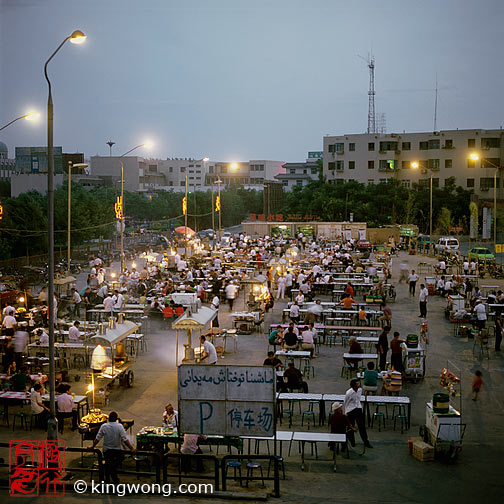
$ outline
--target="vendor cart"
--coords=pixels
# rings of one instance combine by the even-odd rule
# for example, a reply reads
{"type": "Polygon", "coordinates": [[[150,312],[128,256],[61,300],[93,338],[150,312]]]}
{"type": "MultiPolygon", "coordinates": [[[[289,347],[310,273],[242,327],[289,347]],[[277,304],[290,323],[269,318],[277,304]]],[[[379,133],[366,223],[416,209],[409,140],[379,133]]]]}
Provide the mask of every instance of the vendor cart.
{"type": "Polygon", "coordinates": [[[426,353],[420,341],[419,341],[416,347],[407,346],[407,344],[402,344],[403,364],[405,378],[409,378],[416,382],[425,376],[426,365],[426,353]]]}
{"type": "Polygon", "coordinates": [[[93,382],[93,390],[101,389],[105,390],[113,386],[116,380],[122,385],[129,388],[133,386],[134,380],[134,373],[130,368],[136,360],[136,345],[134,345],[133,356],[128,356],[125,347],[125,340],[131,335],[137,332],[139,326],[131,321],[122,321],[122,323],[115,323],[115,319],[111,318],[109,326],[105,327],[101,323],[99,326],[99,333],[91,338],[90,342],[97,345],[93,353],[91,362],[91,366],[94,372],[92,376],[93,382]]]}

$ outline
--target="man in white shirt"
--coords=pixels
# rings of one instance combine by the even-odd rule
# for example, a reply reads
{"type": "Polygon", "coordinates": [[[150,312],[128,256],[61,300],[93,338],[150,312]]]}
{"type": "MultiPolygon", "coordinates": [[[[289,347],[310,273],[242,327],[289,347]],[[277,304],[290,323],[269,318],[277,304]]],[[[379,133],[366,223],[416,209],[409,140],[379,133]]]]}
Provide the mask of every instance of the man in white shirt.
{"type": "Polygon", "coordinates": [[[4,318],[2,322],[2,325],[3,333],[8,336],[13,336],[17,327],[17,322],[15,318],[12,314],[14,312],[10,311],[4,318]]]}
{"type": "Polygon", "coordinates": [[[482,302],[480,298],[476,300],[476,305],[473,310],[473,311],[476,315],[477,319],[477,327],[482,330],[485,326],[487,318],[486,310],[485,306],[482,302]]]}
{"type": "MultiPolygon", "coordinates": [[[[372,448],[367,435],[361,401],[362,391],[359,380],[355,378],[350,381],[350,388],[346,391],[343,404],[344,414],[347,415],[352,425],[357,424],[361,438],[366,448],[372,448]]],[[[352,436],[349,436],[349,440],[352,446],[355,446],[355,441],[352,436]]]]}
{"type": "Polygon", "coordinates": [[[295,299],[295,301],[298,305],[302,305],[304,302],[304,295],[303,293],[299,291],[295,299]]]}
{"type": "Polygon", "coordinates": [[[467,259],[465,259],[463,263],[463,266],[464,274],[467,275],[469,274],[469,263],[467,259]]]}
{"type": "Polygon", "coordinates": [[[313,324],[310,323],[308,329],[302,332],[301,336],[303,340],[301,346],[302,350],[310,350],[310,357],[314,357],[315,342],[316,334],[313,329],[313,324]]]}
{"type": "Polygon", "coordinates": [[[416,286],[417,280],[418,282],[419,277],[415,272],[415,270],[412,270],[410,275],[408,276],[409,286],[409,292],[410,296],[414,296],[415,294],[416,286]]]}
{"type": "Polygon", "coordinates": [[[292,321],[296,324],[298,324],[300,315],[299,306],[296,301],[295,303],[291,305],[289,312],[289,316],[292,321]]]}
{"type": "Polygon", "coordinates": [[[75,407],[74,400],[71,394],[71,389],[70,385],[65,385],[65,391],[57,397],[57,407],[58,429],[61,435],[63,433],[64,423],[64,419],[70,417],[72,418],[72,431],[77,430],[77,410],[73,408],[75,407]]]}
{"type": "Polygon", "coordinates": [[[72,301],[70,305],[69,306],[69,311],[74,314],[78,317],[80,317],[80,304],[82,300],[80,295],[78,291],[74,288],[72,288],[72,301]]]}
{"type": "Polygon", "coordinates": [[[124,302],[124,298],[122,294],[117,290],[114,290],[114,296],[116,299],[115,298],[114,310],[120,310],[123,308],[124,302]]]}
{"type": "Polygon", "coordinates": [[[419,305],[420,309],[420,313],[419,317],[424,318],[428,317],[427,316],[427,306],[428,290],[424,284],[421,284],[420,286],[419,305]]]}
{"type": "Polygon", "coordinates": [[[444,296],[445,294],[445,283],[444,276],[441,276],[440,280],[439,278],[436,284],[436,288],[439,294],[439,295],[444,296]]]}
{"type": "Polygon", "coordinates": [[[200,342],[203,347],[203,352],[200,359],[200,362],[208,357],[208,364],[216,364],[217,360],[217,353],[214,345],[210,342],[206,340],[205,336],[200,336],[200,342]]]}
{"type": "Polygon", "coordinates": [[[225,294],[229,304],[230,310],[231,312],[233,309],[234,299],[236,298],[237,292],[237,286],[231,283],[229,283],[225,288],[225,294]]]}
{"type": "Polygon", "coordinates": [[[37,332],[38,337],[39,335],[39,344],[42,345],[48,345],[49,343],[49,337],[47,333],[42,329],[38,329],[37,332]]]}
{"type": "Polygon", "coordinates": [[[68,337],[70,342],[80,342],[81,338],[81,334],[79,329],[80,323],[79,321],[75,321],[73,327],[72,325],[69,329],[69,333],[68,337]]]}
{"type": "Polygon", "coordinates": [[[110,478],[114,484],[118,484],[119,480],[117,474],[117,466],[123,458],[121,451],[123,450],[123,443],[127,446],[133,455],[137,452],[129,440],[122,424],[118,423],[118,413],[114,411],[109,414],[108,423],[102,425],[99,430],[94,441],[90,449],[93,449],[103,437],[103,451],[105,462],[105,482],[110,484],[110,478]]]}
{"type": "Polygon", "coordinates": [[[36,424],[41,428],[45,428],[45,422],[47,417],[50,410],[47,406],[44,405],[42,400],[41,393],[42,387],[40,383],[36,383],[33,388],[33,390],[30,395],[31,410],[32,414],[36,415],[36,424]]]}
{"type": "Polygon", "coordinates": [[[96,293],[96,295],[99,299],[98,300],[98,304],[102,303],[106,296],[107,296],[108,291],[108,287],[105,283],[103,284],[102,284],[96,293]]]}
{"type": "Polygon", "coordinates": [[[284,298],[285,296],[285,291],[286,281],[284,276],[279,276],[279,277],[277,281],[278,288],[277,292],[276,299],[284,298]]]}
{"type": "Polygon", "coordinates": [[[106,314],[110,314],[112,313],[115,302],[114,298],[108,293],[104,300],[103,299],[104,310],[106,314]]]}
{"type": "Polygon", "coordinates": [[[21,331],[17,329],[13,337],[13,343],[15,359],[18,371],[22,368],[23,360],[23,355],[26,354],[27,346],[29,339],[28,333],[25,331],[21,331]]]}
{"type": "Polygon", "coordinates": [[[214,327],[219,327],[219,323],[218,314],[220,302],[218,295],[215,295],[212,300],[211,305],[212,308],[217,312],[216,315],[215,319],[213,320],[212,325],[214,327]]]}

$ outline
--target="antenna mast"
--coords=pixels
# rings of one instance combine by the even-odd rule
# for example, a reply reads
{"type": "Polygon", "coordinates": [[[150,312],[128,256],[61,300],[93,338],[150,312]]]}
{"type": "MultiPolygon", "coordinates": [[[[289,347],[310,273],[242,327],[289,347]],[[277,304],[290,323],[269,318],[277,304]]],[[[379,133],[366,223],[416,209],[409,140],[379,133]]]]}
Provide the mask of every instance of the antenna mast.
{"type": "Polygon", "coordinates": [[[437,112],[438,92],[438,87],[437,72],[436,75],[436,81],[435,96],[435,100],[434,119],[434,127],[433,131],[436,132],[437,130],[437,112]]]}
{"type": "Polygon", "coordinates": [[[368,94],[369,98],[368,103],[368,122],[367,133],[376,133],[375,101],[374,77],[374,73],[375,63],[374,56],[368,54],[367,58],[357,55],[366,62],[368,66],[370,79],[369,82],[369,89],[368,94]]]}

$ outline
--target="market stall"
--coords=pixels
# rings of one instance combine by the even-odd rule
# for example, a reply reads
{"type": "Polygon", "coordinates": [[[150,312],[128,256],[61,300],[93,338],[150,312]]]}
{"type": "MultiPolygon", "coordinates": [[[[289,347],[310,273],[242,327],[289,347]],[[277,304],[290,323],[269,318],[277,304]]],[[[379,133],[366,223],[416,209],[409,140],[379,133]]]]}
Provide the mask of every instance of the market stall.
{"type": "Polygon", "coordinates": [[[426,352],[418,335],[414,334],[409,334],[407,337],[406,342],[402,344],[403,362],[403,366],[405,377],[416,381],[425,376],[425,372],[426,352]]]}
{"type": "Polygon", "coordinates": [[[199,330],[200,334],[206,328],[210,326],[212,322],[217,316],[218,312],[212,308],[206,307],[202,307],[195,310],[189,309],[172,323],[172,328],[176,330],[176,365],[178,365],[179,345],[179,330],[187,330],[187,344],[183,344],[185,348],[183,361],[190,361],[194,360],[194,351],[192,337],[194,330],[199,330]]]}
{"type": "Polygon", "coordinates": [[[102,324],[99,325],[98,334],[91,338],[90,342],[97,345],[93,352],[91,360],[91,368],[93,369],[92,380],[93,391],[97,389],[106,389],[112,386],[117,378],[121,386],[132,387],[134,380],[134,374],[130,367],[136,360],[136,345],[131,359],[127,354],[125,346],[125,341],[127,337],[137,332],[140,326],[132,322],[120,319],[121,323],[117,323],[115,318],[111,317],[107,328],[102,324]]]}

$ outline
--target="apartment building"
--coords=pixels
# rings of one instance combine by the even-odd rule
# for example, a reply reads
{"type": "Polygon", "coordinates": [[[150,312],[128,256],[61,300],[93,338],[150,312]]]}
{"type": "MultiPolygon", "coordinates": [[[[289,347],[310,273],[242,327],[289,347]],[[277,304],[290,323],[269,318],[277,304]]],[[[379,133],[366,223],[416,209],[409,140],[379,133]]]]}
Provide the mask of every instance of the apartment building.
{"type": "Polygon", "coordinates": [[[206,178],[206,184],[210,185],[220,179],[224,185],[238,185],[262,190],[265,181],[274,179],[277,174],[284,172],[284,161],[260,160],[251,160],[247,162],[209,162],[206,178]]]}
{"type": "MultiPolygon", "coordinates": [[[[367,184],[377,184],[394,178],[398,180],[406,187],[412,187],[414,183],[420,186],[428,183],[432,175],[433,187],[443,187],[447,178],[454,177],[457,185],[470,190],[482,198],[493,197],[494,171],[501,166],[504,158],[504,131],[500,129],[487,130],[481,129],[470,130],[445,130],[437,132],[390,134],[350,134],[339,136],[327,136],[323,138],[323,173],[329,183],[343,183],[349,180],[355,180],[367,184]],[[476,153],[480,159],[474,160],[469,156],[476,153]],[[418,163],[418,167],[413,169],[412,162],[418,163]]],[[[503,197],[502,190],[502,178],[497,171],[497,194],[499,199],[503,197]]]]}

